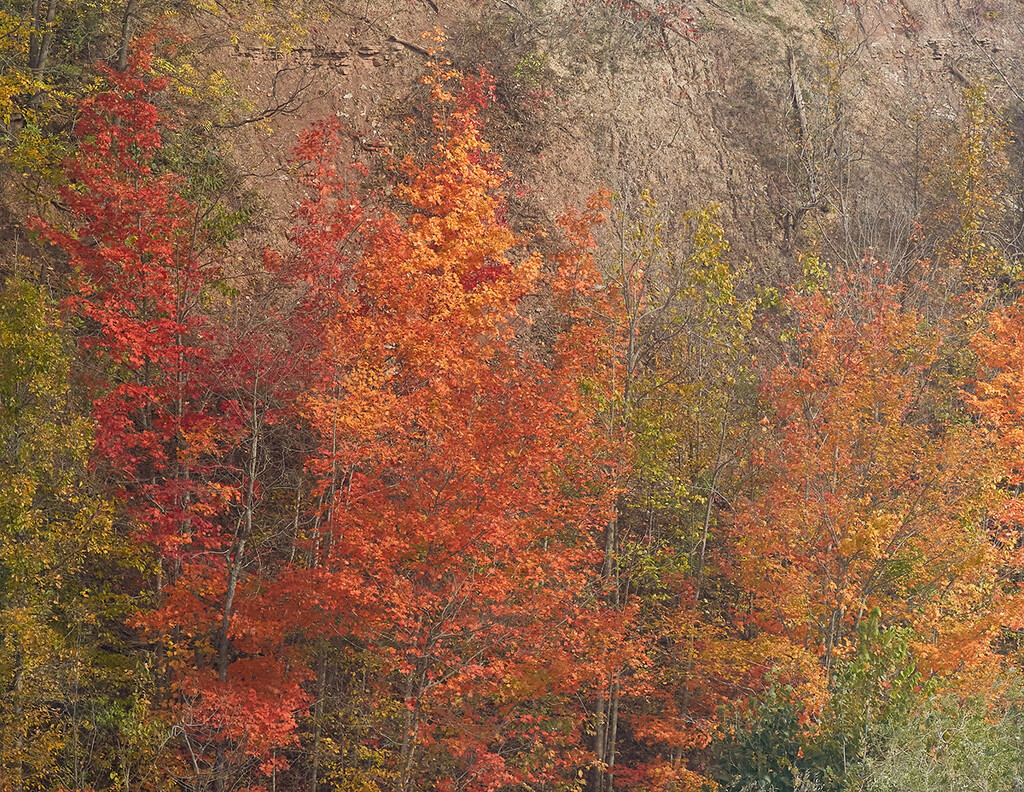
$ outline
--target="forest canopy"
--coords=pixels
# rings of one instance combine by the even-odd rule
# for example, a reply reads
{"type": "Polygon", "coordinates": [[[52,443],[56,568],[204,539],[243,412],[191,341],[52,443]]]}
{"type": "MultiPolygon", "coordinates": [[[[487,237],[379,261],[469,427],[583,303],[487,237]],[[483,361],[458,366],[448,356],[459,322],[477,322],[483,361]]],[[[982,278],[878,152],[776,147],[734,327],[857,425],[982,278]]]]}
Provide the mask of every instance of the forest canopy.
{"type": "MultiPolygon", "coordinates": [[[[1013,790],[1024,784],[1024,686],[1019,673],[1024,625],[1024,322],[1016,72],[981,75],[950,58],[952,118],[920,115],[901,126],[857,127],[862,98],[850,87],[868,31],[834,9],[808,34],[737,6],[729,30],[781,29],[789,49],[733,96],[722,146],[750,146],[769,183],[756,200],[735,180],[719,201],[676,187],[713,167],[687,117],[660,131],[576,113],[570,71],[591,62],[628,104],[634,74],[683,73],[700,46],[725,46],[701,8],[625,2],[453,12],[433,4],[392,14],[418,30],[384,34],[381,10],[343,5],[33,2],[0,10],[0,732],[0,792],[620,790],[826,792],[1013,790]],[[659,150],[692,150],[692,174],[667,171],[659,150]],[[576,35],[571,58],[558,48],[559,30],[576,35]],[[762,82],[784,99],[757,107],[762,82]]],[[[903,8],[905,27],[890,29],[912,41],[927,20],[903,8]]],[[[679,78],[671,101],[694,96],[679,78]]]]}

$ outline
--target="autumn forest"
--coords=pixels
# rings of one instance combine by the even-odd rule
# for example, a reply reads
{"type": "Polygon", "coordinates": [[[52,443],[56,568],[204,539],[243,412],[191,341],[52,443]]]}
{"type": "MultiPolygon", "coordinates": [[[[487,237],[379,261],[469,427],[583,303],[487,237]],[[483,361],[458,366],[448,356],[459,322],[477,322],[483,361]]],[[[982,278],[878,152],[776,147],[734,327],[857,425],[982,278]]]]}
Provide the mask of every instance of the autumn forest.
{"type": "Polygon", "coordinates": [[[0,15],[0,792],[615,792],[1009,792],[1024,789],[1024,279],[1024,10],[1011,3],[754,0],[658,5],[639,0],[416,2],[260,0],[5,0],[0,15]]]}

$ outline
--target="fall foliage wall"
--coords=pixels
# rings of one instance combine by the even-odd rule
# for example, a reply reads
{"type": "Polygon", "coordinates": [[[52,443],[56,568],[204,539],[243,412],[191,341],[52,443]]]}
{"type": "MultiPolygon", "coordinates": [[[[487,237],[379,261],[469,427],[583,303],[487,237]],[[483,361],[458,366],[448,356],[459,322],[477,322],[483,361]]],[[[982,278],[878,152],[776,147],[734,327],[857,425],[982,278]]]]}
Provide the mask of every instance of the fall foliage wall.
{"type": "MultiPolygon", "coordinates": [[[[969,120],[922,213],[930,256],[898,268],[872,258],[830,265],[820,244],[799,252],[788,276],[733,261],[720,206],[664,209],[653,186],[613,195],[603,188],[549,222],[526,220],[523,183],[489,141],[509,107],[490,71],[454,69],[439,32],[411,45],[424,54],[419,109],[371,147],[339,117],[309,123],[288,155],[289,218],[254,219],[214,149],[206,181],[197,175],[198,117],[224,107],[175,94],[192,56],[171,23],[134,40],[126,22],[157,11],[133,6],[118,29],[98,6],[78,20],[108,49],[107,61],[44,77],[52,41],[74,41],[56,3],[2,15],[13,64],[0,80],[0,111],[8,122],[3,168],[30,167],[40,180],[4,206],[18,218],[18,248],[4,260],[0,336],[0,790],[538,790],[887,790],[905,770],[900,759],[923,752],[927,785],[963,777],[1005,785],[1024,777],[1016,741],[1024,730],[1019,704],[1021,333],[1019,262],[980,238],[1012,223],[1004,136],[980,126],[998,113],[979,88],[964,93],[969,120]],[[973,772],[963,762],[974,750],[992,760],[973,772]]],[[[649,34],[694,35],[670,10],[623,3],[618,11],[649,34]]]]}

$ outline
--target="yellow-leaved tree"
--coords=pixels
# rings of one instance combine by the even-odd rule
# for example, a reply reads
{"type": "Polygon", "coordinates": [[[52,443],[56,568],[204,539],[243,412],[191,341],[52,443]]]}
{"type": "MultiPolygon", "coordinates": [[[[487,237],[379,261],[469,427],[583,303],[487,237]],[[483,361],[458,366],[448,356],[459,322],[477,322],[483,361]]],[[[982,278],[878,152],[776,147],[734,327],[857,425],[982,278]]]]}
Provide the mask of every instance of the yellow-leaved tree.
{"type": "Polygon", "coordinates": [[[91,493],[86,463],[91,444],[91,427],[68,400],[69,363],[59,325],[38,289],[24,281],[10,280],[0,294],[0,690],[0,791],[13,792],[52,788],[57,783],[72,789],[115,777],[127,784],[138,769],[149,731],[138,658],[131,658],[118,631],[131,601],[119,588],[140,563],[130,544],[115,536],[108,504],[91,493]]]}

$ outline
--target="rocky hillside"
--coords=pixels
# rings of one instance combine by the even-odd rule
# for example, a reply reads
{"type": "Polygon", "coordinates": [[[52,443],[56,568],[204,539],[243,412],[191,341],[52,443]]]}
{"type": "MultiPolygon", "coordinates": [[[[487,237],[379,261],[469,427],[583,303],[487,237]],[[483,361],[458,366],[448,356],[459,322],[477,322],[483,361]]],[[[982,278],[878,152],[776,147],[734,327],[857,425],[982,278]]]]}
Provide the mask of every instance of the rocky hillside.
{"type": "MultiPolygon", "coordinates": [[[[737,258],[752,260],[765,282],[786,281],[801,253],[852,266],[869,252],[901,269],[935,253],[941,231],[934,216],[948,182],[957,144],[974,124],[964,93],[973,87],[983,93],[983,126],[1001,122],[1009,162],[988,163],[1004,180],[1018,184],[1017,109],[1024,97],[1024,10],[1017,2],[871,2],[825,3],[763,2],[648,5],[631,0],[548,3],[499,0],[471,3],[404,3],[370,2],[327,8],[302,37],[287,45],[269,44],[223,20],[204,34],[204,61],[225,74],[249,108],[224,135],[253,186],[270,195],[269,182],[287,180],[285,161],[297,130],[323,115],[343,118],[351,133],[353,157],[365,160],[396,141],[396,126],[422,103],[417,81],[430,43],[423,36],[438,27],[447,35],[446,54],[462,69],[486,68],[497,80],[498,108],[489,134],[527,193],[519,209],[524,225],[548,220],[565,204],[578,203],[601,184],[633,203],[644,188],[675,213],[717,203],[737,258]]],[[[991,240],[1014,258],[1018,253],[1018,219],[1003,217],[991,240]]]]}

